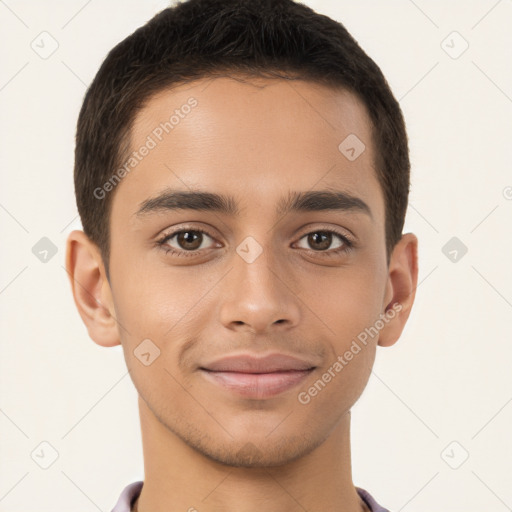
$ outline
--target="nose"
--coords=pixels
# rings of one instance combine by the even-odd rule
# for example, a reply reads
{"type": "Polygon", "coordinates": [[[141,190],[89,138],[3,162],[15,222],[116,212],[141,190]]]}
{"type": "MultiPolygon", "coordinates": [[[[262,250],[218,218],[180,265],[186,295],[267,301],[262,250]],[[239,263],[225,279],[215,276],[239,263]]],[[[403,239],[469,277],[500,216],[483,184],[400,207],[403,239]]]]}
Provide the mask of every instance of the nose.
{"type": "Polygon", "coordinates": [[[224,280],[220,293],[220,320],[225,327],[233,330],[250,331],[255,334],[266,333],[274,329],[290,329],[298,324],[300,316],[300,300],[296,292],[291,268],[284,268],[284,263],[279,263],[270,257],[270,251],[265,249],[254,261],[250,262],[246,260],[237,253],[233,258],[233,267],[224,280]]]}

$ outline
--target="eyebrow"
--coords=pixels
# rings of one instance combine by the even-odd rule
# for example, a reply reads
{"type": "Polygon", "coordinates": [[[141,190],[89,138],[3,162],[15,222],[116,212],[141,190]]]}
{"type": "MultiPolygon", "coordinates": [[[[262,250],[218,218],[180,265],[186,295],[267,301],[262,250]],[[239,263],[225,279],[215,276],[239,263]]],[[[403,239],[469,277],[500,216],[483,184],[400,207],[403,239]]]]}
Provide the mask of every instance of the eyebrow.
{"type": "MultiPolygon", "coordinates": [[[[150,214],[181,210],[211,211],[225,214],[231,216],[237,216],[240,212],[234,197],[222,194],[200,191],[185,191],[166,189],[158,195],[142,202],[139,208],[135,213],[136,217],[144,217],[150,214]]],[[[337,211],[343,211],[364,213],[373,219],[370,207],[361,199],[346,192],[341,191],[322,190],[318,191],[290,191],[287,197],[279,200],[276,210],[276,215],[280,216],[292,212],[337,211]]]]}

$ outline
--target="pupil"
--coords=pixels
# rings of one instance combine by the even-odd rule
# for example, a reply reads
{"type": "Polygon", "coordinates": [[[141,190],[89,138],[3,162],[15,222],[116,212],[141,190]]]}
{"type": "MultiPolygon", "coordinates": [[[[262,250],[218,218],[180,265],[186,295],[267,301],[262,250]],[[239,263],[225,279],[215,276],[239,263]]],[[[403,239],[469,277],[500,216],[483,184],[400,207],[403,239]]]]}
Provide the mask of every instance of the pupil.
{"type": "Polygon", "coordinates": [[[195,232],[190,232],[186,231],[179,234],[178,237],[178,243],[185,246],[184,248],[192,249],[197,249],[201,245],[200,240],[201,234],[195,234],[195,232]],[[193,240],[189,240],[190,237],[193,240]],[[199,243],[196,242],[199,240],[199,243]],[[192,247],[189,246],[192,244],[192,247]]]}
{"type": "Polygon", "coordinates": [[[314,241],[313,245],[318,242],[319,237],[323,239],[323,242],[321,242],[319,248],[318,245],[317,243],[317,248],[321,249],[325,249],[329,247],[331,242],[331,236],[333,236],[329,233],[322,232],[318,232],[310,236],[310,242],[314,241]]]}

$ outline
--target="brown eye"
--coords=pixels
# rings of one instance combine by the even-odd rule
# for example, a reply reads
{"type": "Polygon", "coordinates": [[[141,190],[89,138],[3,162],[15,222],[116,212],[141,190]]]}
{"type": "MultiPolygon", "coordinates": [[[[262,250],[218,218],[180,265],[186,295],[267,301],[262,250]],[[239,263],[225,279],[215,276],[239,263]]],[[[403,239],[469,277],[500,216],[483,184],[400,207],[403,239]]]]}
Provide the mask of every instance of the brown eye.
{"type": "Polygon", "coordinates": [[[350,242],[346,238],[339,234],[333,231],[323,230],[319,230],[310,233],[301,238],[301,240],[306,239],[308,246],[303,248],[310,249],[317,251],[324,252],[328,249],[332,249],[336,250],[345,246],[350,247],[350,242]],[[333,240],[333,235],[339,239],[337,240],[342,240],[335,247],[331,247],[333,240]]]}
{"type": "Polygon", "coordinates": [[[198,232],[194,231],[183,231],[176,234],[176,240],[180,248],[188,250],[196,250],[200,248],[202,241],[203,237],[203,233],[198,232]]]}
{"type": "Polygon", "coordinates": [[[319,233],[308,234],[308,243],[316,250],[323,250],[328,249],[332,242],[332,233],[318,232],[319,233]]]}
{"type": "MultiPolygon", "coordinates": [[[[192,255],[200,250],[209,248],[208,245],[204,246],[205,239],[210,239],[213,243],[213,238],[206,232],[200,229],[182,229],[166,235],[163,239],[158,241],[158,245],[168,253],[178,255],[192,255]]],[[[211,248],[214,244],[210,244],[211,248]]]]}

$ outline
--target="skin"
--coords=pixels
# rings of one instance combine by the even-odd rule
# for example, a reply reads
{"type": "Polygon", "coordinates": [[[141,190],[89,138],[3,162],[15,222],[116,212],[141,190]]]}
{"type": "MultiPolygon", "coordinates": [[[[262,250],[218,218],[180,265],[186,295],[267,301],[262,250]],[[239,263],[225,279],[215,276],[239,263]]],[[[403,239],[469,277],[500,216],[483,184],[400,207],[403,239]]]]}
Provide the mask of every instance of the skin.
{"type": "Polygon", "coordinates": [[[417,284],[417,238],[412,232],[403,235],[386,266],[384,219],[384,198],[376,177],[369,119],[364,105],[351,93],[300,80],[289,83],[280,79],[252,79],[245,82],[224,76],[180,86],[155,95],[138,114],[132,128],[131,149],[139,148],[156,126],[193,96],[199,104],[115,187],[110,221],[111,247],[109,283],[97,246],[79,229],[68,236],[66,261],[75,302],[92,340],[105,348],[122,344],[127,365],[138,393],[145,466],[144,486],[136,505],[139,512],[156,512],[174,510],[267,512],[323,511],[352,512],[368,510],[352,484],[350,445],[350,410],[363,391],[370,376],[377,345],[391,346],[398,340],[409,316],[417,284]],[[268,399],[246,399],[207,381],[197,367],[236,351],[257,354],[283,352],[313,361],[317,367],[302,384],[268,399]],[[185,210],[134,215],[142,203],[167,187],[179,190],[197,190],[233,195],[241,211],[237,216],[218,212],[185,210]],[[345,191],[363,200],[372,212],[328,210],[275,215],[276,204],[291,191],[328,190],[345,191]],[[371,325],[395,303],[402,308],[307,405],[298,402],[298,393],[309,389],[350,346],[359,333],[371,325]],[[166,244],[187,255],[182,257],[166,253],[155,241],[182,228],[207,230],[191,257],[189,245],[175,237],[166,244]],[[337,147],[352,132],[367,146],[357,160],[349,161],[337,147]],[[351,251],[333,253],[344,244],[336,235],[324,246],[307,235],[335,229],[355,242],[351,251]],[[160,349],[160,356],[146,367],[133,352],[144,339],[150,339],[160,349]],[[250,264],[235,250],[248,235],[255,239],[263,252],[250,264]]]}

